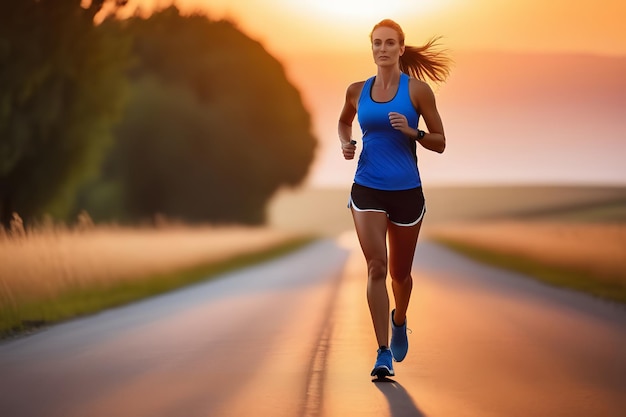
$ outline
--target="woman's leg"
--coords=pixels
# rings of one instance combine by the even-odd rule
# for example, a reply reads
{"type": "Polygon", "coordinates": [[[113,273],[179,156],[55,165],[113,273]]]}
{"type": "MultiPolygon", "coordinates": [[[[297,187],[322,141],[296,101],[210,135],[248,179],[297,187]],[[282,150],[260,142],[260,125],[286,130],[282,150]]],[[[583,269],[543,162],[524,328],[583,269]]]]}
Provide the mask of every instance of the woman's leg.
{"type": "Polygon", "coordinates": [[[386,213],[367,211],[357,211],[353,209],[352,212],[356,230],[367,265],[368,274],[367,291],[367,297],[378,346],[389,346],[389,300],[386,286],[387,266],[387,252],[386,239],[388,219],[386,213]]]}
{"type": "Polygon", "coordinates": [[[421,225],[421,221],[413,226],[399,226],[390,222],[388,227],[389,241],[389,268],[392,281],[392,287],[395,303],[394,321],[396,325],[402,325],[405,321],[413,284],[411,272],[414,254],[421,225]]]}

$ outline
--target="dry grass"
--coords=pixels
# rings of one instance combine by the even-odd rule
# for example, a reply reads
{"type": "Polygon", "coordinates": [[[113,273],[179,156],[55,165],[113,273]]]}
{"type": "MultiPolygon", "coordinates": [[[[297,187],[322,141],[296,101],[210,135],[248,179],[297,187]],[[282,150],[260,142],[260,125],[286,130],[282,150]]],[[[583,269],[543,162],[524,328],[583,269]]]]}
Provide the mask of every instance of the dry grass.
{"type": "Polygon", "coordinates": [[[599,280],[617,284],[626,287],[626,223],[611,224],[591,223],[568,223],[537,221],[491,221],[442,225],[429,230],[429,235],[434,238],[457,242],[496,253],[517,256],[550,266],[583,272],[599,280]]]}
{"type": "Polygon", "coordinates": [[[267,249],[295,237],[293,233],[262,228],[240,227],[199,227],[169,226],[161,228],[150,228],[94,227],[84,223],[80,226],[72,229],[60,226],[42,226],[26,233],[16,224],[11,231],[0,232],[0,307],[27,301],[53,298],[65,292],[85,288],[99,288],[134,279],[178,270],[238,255],[267,249]]]}

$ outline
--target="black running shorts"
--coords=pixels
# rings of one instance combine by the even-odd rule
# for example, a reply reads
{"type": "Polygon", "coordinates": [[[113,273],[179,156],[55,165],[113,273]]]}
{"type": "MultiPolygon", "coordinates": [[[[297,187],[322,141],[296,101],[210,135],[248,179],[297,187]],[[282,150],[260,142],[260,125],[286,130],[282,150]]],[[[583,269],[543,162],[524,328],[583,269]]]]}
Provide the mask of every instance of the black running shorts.
{"type": "Polygon", "coordinates": [[[421,187],[406,190],[394,191],[379,190],[367,187],[354,183],[351,190],[350,199],[348,206],[356,211],[367,211],[384,212],[392,223],[402,226],[413,226],[421,221],[426,211],[424,195],[421,187]]]}

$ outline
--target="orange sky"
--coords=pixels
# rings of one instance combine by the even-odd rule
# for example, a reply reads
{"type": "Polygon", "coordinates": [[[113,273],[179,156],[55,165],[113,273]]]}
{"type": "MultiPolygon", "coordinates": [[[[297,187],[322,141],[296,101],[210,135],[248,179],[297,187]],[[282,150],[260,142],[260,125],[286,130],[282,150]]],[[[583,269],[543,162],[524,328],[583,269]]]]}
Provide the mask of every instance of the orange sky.
{"type": "MultiPolygon", "coordinates": [[[[342,185],[350,182],[354,167],[342,160],[337,150],[336,122],[347,84],[374,74],[376,69],[371,60],[368,36],[372,26],[383,18],[392,18],[400,23],[406,33],[408,44],[420,45],[433,35],[440,35],[454,58],[471,56],[479,51],[567,53],[626,57],[626,0],[592,2],[585,0],[247,0],[176,0],[175,4],[184,12],[201,10],[214,19],[225,18],[236,22],[240,29],[261,43],[284,64],[290,79],[301,91],[306,105],[313,117],[314,131],[320,141],[317,157],[308,181],[311,185],[342,185]]],[[[538,159],[534,148],[514,143],[493,151],[493,155],[477,152],[467,145],[467,122],[458,106],[459,97],[448,98],[474,82],[472,78],[460,83],[470,69],[480,74],[482,67],[463,57],[454,69],[452,80],[440,88],[441,108],[449,113],[442,115],[450,145],[443,158],[435,159],[426,152],[419,160],[425,174],[434,183],[489,182],[490,177],[504,181],[580,181],[626,183],[626,169],[615,155],[626,154],[626,147],[614,138],[626,138],[626,123],[610,119],[609,143],[619,148],[596,154],[594,161],[571,145],[563,156],[561,138],[584,142],[587,136],[572,137],[569,131],[552,132],[543,147],[548,154],[538,159]],[[576,176],[580,165],[597,166],[594,177],[576,176]],[[525,170],[529,161],[538,167],[530,177],[525,170]],[[470,167],[471,161],[480,166],[470,167]]],[[[537,131],[550,131],[552,125],[574,126],[581,119],[568,119],[561,115],[561,119],[548,120],[547,127],[536,125],[537,131]]],[[[169,5],[171,0],[136,0],[130,4],[141,4],[148,9],[169,5]]],[[[571,79],[566,86],[572,90],[558,93],[565,103],[579,95],[571,79]]],[[[478,113],[471,127],[472,131],[490,122],[478,113]]],[[[620,73],[607,81],[621,83],[613,90],[625,92],[620,73]]],[[[503,84],[507,82],[506,74],[498,74],[498,67],[488,67],[495,77],[499,75],[503,84]]],[[[489,143],[488,131],[471,139],[489,143]]],[[[483,77],[486,88],[497,88],[495,81],[483,77]]],[[[545,108],[543,113],[559,112],[560,104],[554,103],[555,108],[545,108]]],[[[508,102],[494,103],[496,108],[507,108],[508,102]]],[[[359,138],[358,125],[354,125],[355,138],[359,138]]],[[[607,100],[600,99],[594,106],[603,105],[607,100]]],[[[525,78],[517,76],[516,82],[523,83],[525,78]]],[[[513,125],[522,124],[524,120],[514,120],[513,125]]],[[[612,91],[611,85],[601,91],[612,91]]]]}
{"type": "MultiPolygon", "coordinates": [[[[278,54],[291,53],[304,50],[333,51],[367,47],[367,36],[373,24],[385,17],[396,19],[406,31],[408,40],[415,39],[416,44],[434,34],[444,34],[447,44],[456,49],[488,49],[583,52],[610,54],[626,54],[626,32],[624,21],[626,14],[626,2],[622,0],[609,0],[598,2],[581,0],[337,0],[175,0],[176,4],[185,11],[197,9],[206,11],[213,18],[227,17],[239,22],[241,28],[278,54]]],[[[141,4],[151,7],[170,4],[170,0],[135,0],[134,4],[141,4]]]]}

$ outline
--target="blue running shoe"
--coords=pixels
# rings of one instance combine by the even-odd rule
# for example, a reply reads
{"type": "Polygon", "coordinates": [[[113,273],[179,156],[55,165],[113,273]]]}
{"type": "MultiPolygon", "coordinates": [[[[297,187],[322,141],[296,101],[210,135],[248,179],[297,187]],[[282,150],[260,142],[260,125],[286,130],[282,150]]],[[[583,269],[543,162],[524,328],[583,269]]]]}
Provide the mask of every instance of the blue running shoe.
{"type": "Polygon", "coordinates": [[[407,325],[406,320],[402,326],[396,326],[394,322],[394,318],[395,308],[391,313],[391,326],[392,330],[390,347],[393,357],[396,362],[401,362],[405,358],[408,351],[407,325]]]}
{"type": "Polygon", "coordinates": [[[375,376],[379,378],[383,378],[389,376],[394,376],[395,374],[393,368],[392,354],[389,348],[382,348],[377,351],[378,353],[376,362],[374,367],[371,373],[371,376],[375,376]]]}

